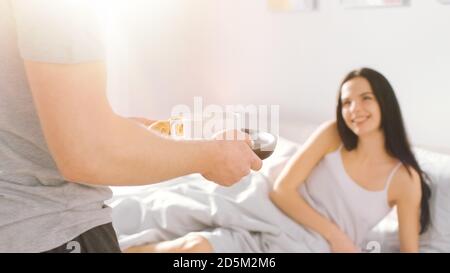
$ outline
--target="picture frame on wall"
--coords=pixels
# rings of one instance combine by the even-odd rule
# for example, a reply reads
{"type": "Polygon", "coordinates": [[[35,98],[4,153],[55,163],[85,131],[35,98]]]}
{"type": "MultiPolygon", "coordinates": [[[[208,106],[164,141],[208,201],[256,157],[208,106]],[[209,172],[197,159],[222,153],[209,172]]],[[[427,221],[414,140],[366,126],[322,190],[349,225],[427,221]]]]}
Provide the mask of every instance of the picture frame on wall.
{"type": "Polygon", "coordinates": [[[409,0],[341,0],[341,5],[345,8],[349,9],[360,8],[382,8],[401,7],[405,7],[409,6],[411,1],[409,0]]]}
{"type": "Polygon", "coordinates": [[[316,0],[268,0],[268,2],[269,10],[275,12],[307,12],[314,11],[318,9],[318,1],[316,0]]]}

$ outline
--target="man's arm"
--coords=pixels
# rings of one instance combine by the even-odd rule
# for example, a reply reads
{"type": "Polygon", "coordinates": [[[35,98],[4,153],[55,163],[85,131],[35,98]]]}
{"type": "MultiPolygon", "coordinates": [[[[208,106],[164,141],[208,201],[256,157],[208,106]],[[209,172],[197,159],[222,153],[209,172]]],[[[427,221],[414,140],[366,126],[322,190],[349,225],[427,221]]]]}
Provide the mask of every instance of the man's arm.
{"type": "Polygon", "coordinates": [[[106,68],[103,62],[72,64],[54,64],[25,61],[25,65],[29,82],[43,131],[51,153],[62,175],[69,181],[101,185],[137,185],[153,183],[192,173],[201,173],[216,182],[226,185],[232,184],[249,172],[249,168],[260,169],[261,163],[244,141],[176,141],[153,133],[129,119],[114,114],[108,102],[106,92],[106,68]]]}
{"type": "Polygon", "coordinates": [[[158,121],[156,120],[150,120],[145,118],[139,117],[128,117],[129,119],[134,121],[138,123],[144,125],[142,126],[148,127],[154,123],[158,121]]]}

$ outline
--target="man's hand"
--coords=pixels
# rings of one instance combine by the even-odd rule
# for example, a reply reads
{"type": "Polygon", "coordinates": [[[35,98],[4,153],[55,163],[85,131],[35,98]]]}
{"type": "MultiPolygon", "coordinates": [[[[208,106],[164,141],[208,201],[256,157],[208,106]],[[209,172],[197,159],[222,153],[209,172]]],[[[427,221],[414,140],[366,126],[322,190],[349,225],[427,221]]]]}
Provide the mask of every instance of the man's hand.
{"type": "Polygon", "coordinates": [[[250,149],[251,141],[248,135],[240,131],[235,130],[231,131],[221,132],[215,136],[216,141],[213,142],[214,147],[210,159],[209,169],[201,174],[205,177],[205,178],[224,186],[231,186],[249,174],[253,170],[257,171],[261,169],[262,165],[262,160],[250,149]]]}

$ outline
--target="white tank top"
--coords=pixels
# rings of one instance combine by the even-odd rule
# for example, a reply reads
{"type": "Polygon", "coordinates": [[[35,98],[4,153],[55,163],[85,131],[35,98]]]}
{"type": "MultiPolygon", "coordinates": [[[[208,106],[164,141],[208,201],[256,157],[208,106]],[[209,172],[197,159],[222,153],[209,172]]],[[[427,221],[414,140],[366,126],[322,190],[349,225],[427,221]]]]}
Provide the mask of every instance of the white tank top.
{"type": "Polygon", "coordinates": [[[311,206],[336,224],[352,239],[354,243],[363,248],[362,244],[369,231],[387,215],[391,210],[388,201],[388,190],[394,175],[401,165],[401,162],[393,169],[387,178],[384,189],[380,191],[370,191],[362,187],[353,180],[345,170],[341,154],[342,145],[339,149],[325,156],[314,169],[306,181],[300,188],[300,193],[311,206]]]}

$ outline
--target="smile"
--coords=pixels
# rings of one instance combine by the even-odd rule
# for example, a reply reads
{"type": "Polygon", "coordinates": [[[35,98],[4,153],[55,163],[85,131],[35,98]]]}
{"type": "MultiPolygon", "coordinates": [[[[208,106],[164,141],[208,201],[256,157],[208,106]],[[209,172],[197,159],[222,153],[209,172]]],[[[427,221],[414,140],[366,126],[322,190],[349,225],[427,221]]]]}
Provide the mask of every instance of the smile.
{"type": "Polygon", "coordinates": [[[357,117],[351,120],[353,124],[359,124],[364,122],[370,118],[370,116],[359,116],[361,117],[357,117]]]}

